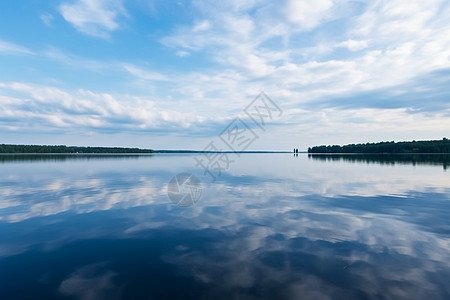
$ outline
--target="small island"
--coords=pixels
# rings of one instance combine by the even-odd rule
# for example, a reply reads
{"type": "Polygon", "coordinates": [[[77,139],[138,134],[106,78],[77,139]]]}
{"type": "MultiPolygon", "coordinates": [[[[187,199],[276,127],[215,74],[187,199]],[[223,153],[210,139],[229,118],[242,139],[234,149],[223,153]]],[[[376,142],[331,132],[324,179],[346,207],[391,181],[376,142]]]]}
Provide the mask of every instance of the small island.
{"type": "Polygon", "coordinates": [[[154,150],[150,149],[131,148],[113,147],[89,147],[77,146],[55,145],[24,145],[4,144],[0,144],[0,153],[5,154],[123,154],[154,153],[154,150]]]}
{"type": "Polygon", "coordinates": [[[444,138],[440,140],[412,141],[394,142],[395,141],[387,142],[370,143],[360,144],[350,144],[342,146],[338,145],[325,145],[312,147],[308,148],[308,153],[317,154],[340,153],[359,154],[357,153],[368,154],[390,154],[431,153],[441,154],[446,153],[450,153],[450,139],[444,138]]]}

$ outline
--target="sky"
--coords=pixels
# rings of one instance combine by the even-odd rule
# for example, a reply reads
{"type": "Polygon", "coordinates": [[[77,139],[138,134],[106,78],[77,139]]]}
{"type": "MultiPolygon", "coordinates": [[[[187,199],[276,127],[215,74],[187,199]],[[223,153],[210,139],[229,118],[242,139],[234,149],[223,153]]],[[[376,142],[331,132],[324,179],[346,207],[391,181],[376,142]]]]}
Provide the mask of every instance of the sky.
{"type": "Polygon", "coordinates": [[[295,147],[303,150],[315,145],[450,138],[450,1],[428,0],[347,1],[343,0],[232,0],[226,1],[108,0],[17,0],[0,2],[0,143],[136,147],[158,149],[207,149],[212,145],[221,151],[236,147],[248,150],[290,150],[295,147]],[[251,139],[235,137],[250,133],[251,139]]]}

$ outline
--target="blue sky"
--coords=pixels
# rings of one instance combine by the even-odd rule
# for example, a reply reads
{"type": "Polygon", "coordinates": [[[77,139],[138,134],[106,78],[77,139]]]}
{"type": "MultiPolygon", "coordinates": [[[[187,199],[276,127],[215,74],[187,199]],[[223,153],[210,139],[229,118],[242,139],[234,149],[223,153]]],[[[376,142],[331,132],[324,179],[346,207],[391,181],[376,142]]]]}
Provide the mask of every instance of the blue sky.
{"type": "Polygon", "coordinates": [[[258,137],[247,149],[289,150],[296,146],[301,149],[320,144],[340,144],[386,140],[439,139],[450,136],[450,1],[391,0],[387,1],[297,0],[164,1],[160,0],[18,0],[0,2],[0,143],[132,146],[159,149],[203,149],[212,141],[237,117],[249,124],[258,137]],[[264,130],[253,125],[243,110],[263,90],[283,112],[267,122],[264,130]]]}

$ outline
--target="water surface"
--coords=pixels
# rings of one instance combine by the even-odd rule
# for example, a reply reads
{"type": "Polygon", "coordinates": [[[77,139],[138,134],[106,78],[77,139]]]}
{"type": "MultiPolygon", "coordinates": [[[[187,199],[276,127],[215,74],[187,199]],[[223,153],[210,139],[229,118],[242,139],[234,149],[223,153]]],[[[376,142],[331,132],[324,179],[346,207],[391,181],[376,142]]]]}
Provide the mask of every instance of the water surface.
{"type": "Polygon", "coordinates": [[[0,299],[325,299],[450,299],[450,175],[447,156],[371,156],[316,156],[284,154],[242,154],[214,181],[196,166],[195,155],[116,155],[0,156],[0,299]],[[202,195],[194,205],[186,207],[175,206],[167,196],[167,185],[173,176],[183,172],[193,173],[202,183],[202,195]]]}

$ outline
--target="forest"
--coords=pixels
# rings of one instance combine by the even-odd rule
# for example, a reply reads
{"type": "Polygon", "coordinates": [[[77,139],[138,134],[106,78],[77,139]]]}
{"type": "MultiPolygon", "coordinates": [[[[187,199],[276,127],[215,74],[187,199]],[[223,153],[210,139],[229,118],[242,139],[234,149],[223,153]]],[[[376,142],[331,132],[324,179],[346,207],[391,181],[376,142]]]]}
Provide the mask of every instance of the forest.
{"type": "Polygon", "coordinates": [[[444,138],[440,140],[412,141],[394,142],[395,141],[387,142],[370,143],[360,144],[350,144],[342,146],[338,145],[328,145],[316,146],[308,148],[308,153],[384,153],[388,154],[405,153],[450,153],[450,139],[444,138]]]}
{"type": "Polygon", "coordinates": [[[83,154],[106,153],[153,153],[154,151],[150,149],[129,148],[113,147],[84,147],[76,146],[54,145],[24,145],[4,144],[0,144],[0,153],[18,153],[22,154],[27,153],[50,153],[57,154],[61,153],[72,154],[79,153],[83,154]]]}

